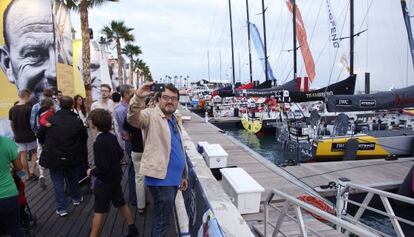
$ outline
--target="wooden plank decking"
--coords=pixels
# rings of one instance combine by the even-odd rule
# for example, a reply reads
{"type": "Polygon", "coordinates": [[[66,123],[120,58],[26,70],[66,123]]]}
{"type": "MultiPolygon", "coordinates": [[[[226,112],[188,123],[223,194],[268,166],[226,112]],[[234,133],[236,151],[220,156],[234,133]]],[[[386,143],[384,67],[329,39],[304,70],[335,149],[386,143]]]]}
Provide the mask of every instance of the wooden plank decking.
{"type": "MultiPolygon", "coordinates": [[[[84,199],[80,206],[72,206],[70,197],[68,197],[68,211],[69,215],[65,217],[59,217],[55,212],[53,187],[50,178],[47,176],[47,188],[44,190],[40,188],[38,182],[28,182],[26,188],[26,196],[28,200],[29,206],[32,212],[37,218],[37,226],[32,229],[35,236],[88,236],[91,226],[93,211],[94,196],[88,192],[88,187],[82,187],[82,192],[84,199]]],[[[120,236],[127,232],[127,226],[118,210],[112,207],[110,211],[107,215],[104,222],[101,236],[120,236]]],[[[140,236],[149,236],[151,227],[152,204],[147,209],[146,215],[139,215],[136,211],[136,207],[130,206],[136,224],[140,232],[140,236]]],[[[126,198],[128,194],[127,187],[127,174],[125,171],[122,182],[124,190],[124,195],[126,198]]]]}
{"type": "MultiPolygon", "coordinates": [[[[45,190],[41,189],[37,181],[27,182],[25,192],[31,212],[37,217],[37,226],[32,228],[33,236],[45,237],[49,236],[58,237],[79,237],[88,236],[90,231],[93,215],[94,196],[89,191],[88,187],[82,187],[81,189],[84,199],[80,206],[73,206],[70,197],[67,198],[68,202],[68,216],[64,217],[59,217],[55,212],[53,185],[52,184],[47,170],[47,187],[45,190]]],[[[119,211],[115,208],[111,207],[110,211],[105,218],[101,234],[102,237],[119,236],[123,236],[127,231],[127,225],[119,211]]],[[[129,205],[136,224],[142,237],[151,236],[151,231],[153,208],[151,197],[149,199],[150,203],[147,207],[145,214],[141,215],[136,212],[136,207],[129,205]]],[[[123,166],[124,173],[121,185],[123,186],[125,200],[128,202],[127,173],[127,165],[123,166]]],[[[169,231],[169,237],[177,236],[175,226],[169,231]]],[[[89,148],[89,159],[93,165],[93,154],[89,148]]],[[[88,147],[92,149],[92,141],[90,138],[88,147]]]]}

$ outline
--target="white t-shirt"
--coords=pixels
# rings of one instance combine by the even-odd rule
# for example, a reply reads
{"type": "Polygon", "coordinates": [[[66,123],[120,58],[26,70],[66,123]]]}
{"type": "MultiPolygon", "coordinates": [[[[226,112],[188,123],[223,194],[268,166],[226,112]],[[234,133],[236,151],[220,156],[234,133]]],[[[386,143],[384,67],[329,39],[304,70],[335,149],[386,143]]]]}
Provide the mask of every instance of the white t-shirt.
{"type": "Polygon", "coordinates": [[[95,109],[99,109],[97,108],[108,110],[112,115],[112,113],[114,110],[114,104],[112,100],[108,98],[107,103],[104,103],[100,100],[99,100],[95,102],[91,105],[91,111],[95,109]]]}

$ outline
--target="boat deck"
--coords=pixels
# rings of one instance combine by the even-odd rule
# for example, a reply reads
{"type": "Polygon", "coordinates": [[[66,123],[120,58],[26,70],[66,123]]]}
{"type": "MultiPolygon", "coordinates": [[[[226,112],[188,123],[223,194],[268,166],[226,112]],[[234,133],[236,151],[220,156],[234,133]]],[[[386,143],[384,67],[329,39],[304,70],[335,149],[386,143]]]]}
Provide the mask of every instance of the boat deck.
{"type": "Polygon", "coordinates": [[[371,136],[379,137],[383,137],[400,136],[414,136],[414,130],[410,129],[398,129],[394,130],[378,130],[368,131],[364,133],[371,136]]]}

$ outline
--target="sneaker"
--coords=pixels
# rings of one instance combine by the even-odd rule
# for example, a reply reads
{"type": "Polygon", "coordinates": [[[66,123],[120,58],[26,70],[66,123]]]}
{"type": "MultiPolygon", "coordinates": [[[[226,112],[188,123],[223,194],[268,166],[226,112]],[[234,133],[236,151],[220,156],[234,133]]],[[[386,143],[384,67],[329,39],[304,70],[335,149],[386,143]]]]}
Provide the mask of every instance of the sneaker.
{"type": "Polygon", "coordinates": [[[64,217],[68,215],[68,212],[65,210],[59,210],[61,211],[57,210],[56,213],[57,214],[61,217],[64,217]]]}
{"type": "Polygon", "coordinates": [[[80,204],[83,200],[83,196],[80,196],[82,197],[78,200],[73,200],[73,205],[75,206],[79,206],[80,204]]]}
{"type": "Polygon", "coordinates": [[[47,185],[46,184],[46,178],[44,176],[40,176],[39,178],[39,182],[40,186],[42,189],[46,189],[47,185]]]}
{"type": "Polygon", "coordinates": [[[135,237],[139,236],[139,232],[135,225],[133,224],[131,225],[129,225],[128,228],[128,233],[124,236],[127,237],[135,237]]]}

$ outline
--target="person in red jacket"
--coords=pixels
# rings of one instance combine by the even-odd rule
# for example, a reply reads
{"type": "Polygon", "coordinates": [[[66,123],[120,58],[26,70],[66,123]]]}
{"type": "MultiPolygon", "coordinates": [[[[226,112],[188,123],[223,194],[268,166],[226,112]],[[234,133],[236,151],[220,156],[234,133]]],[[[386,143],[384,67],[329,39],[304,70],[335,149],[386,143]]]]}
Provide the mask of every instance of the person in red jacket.
{"type": "Polygon", "coordinates": [[[55,113],[55,108],[54,104],[52,100],[46,98],[41,101],[41,107],[39,119],[39,124],[42,126],[46,127],[50,127],[51,125],[51,123],[49,123],[48,118],[55,113]]]}

